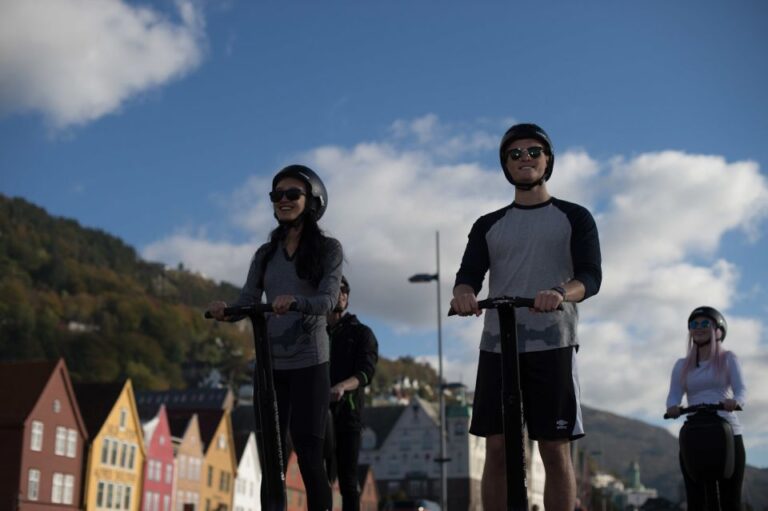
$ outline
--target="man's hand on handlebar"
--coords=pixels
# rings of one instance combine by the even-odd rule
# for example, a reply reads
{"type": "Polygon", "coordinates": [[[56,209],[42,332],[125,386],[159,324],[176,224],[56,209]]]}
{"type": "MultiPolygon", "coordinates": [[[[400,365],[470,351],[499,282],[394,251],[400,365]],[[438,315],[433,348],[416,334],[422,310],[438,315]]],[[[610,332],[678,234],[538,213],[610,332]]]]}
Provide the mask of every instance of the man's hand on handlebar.
{"type": "Polygon", "coordinates": [[[471,315],[480,316],[483,311],[479,308],[476,295],[471,291],[458,290],[454,293],[454,297],[451,301],[451,308],[458,316],[467,316],[471,315]]]}
{"type": "Polygon", "coordinates": [[[548,289],[537,292],[534,301],[534,310],[538,312],[550,312],[558,309],[558,308],[563,302],[563,295],[557,291],[552,289],[548,289]]]}
{"type": "Polygon", "coordinates": [[[667,407],[666,415],[670,418],[674,419],[678,418],[681,414],[681,411],[679,406],[672,406],[668,408],[667,407]]]}
{"type": "Polygon", "coordinates": [[[226,319],[226,316],[224,314],[224,310],[227,306],[227,303],[222,301],[213,301],[208,306],[208,310],[213,318],[219,321],[222,321],[226,319]]]}
{"type": "Polygon", "coordinates": [[[732,399],[724,399],[726,400],[722,401],[723,407],[725,411],[731,412],[736,410],[740,407],[739,406],[738,402],[732,399]]]}

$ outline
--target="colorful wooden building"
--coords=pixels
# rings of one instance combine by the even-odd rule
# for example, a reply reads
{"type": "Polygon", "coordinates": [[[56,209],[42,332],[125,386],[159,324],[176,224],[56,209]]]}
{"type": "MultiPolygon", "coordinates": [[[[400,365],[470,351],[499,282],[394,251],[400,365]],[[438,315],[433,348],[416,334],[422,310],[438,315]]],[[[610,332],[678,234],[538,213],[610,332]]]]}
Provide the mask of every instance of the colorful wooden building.
{"type": "Polygon", "coordinates": [[[261,511],[260,493],[261,477],[261,470],[259,462],[255,436],[254,432],[248,431],[235,432],[235,445],[238,464],[233,503],[233,511],[261,511]]]}
{"type": "Polygon", "coordinates": [[[204,455],[197,414],[177,416],[169,416],[168,420],[173,441],[176,464],[175,477],[175,497],[174,501],[175,511],[200,511],[200,495],[202,483],[202,471],[204,455]]]}
{"type": "Polygon", "coordinates": [[[156,415],[142,424],[146,453],[146,458],[144,466],[142,511],[172,511],[172,505],[174,478],[174,448],[167,416],[165,406],[161,405],[156,415]]]}
{"type": "Polygon", "coordinates": [[[141,490],[143,466],[146,456],[141,425],[136,406],[131,382],[128,380],[123,383],[87,384],[76,384],[75,390],[82,414],[91,440],[88,446],[83,499],[83,506],[86,511],[95,510],[110,510],[139,511],[141,502],[141,490]]]}
{"type": "Polygon", "coordinates": [[[79,509],[82,484],[83,448],[87,438],[87,433],[64,361],[30,362],[0,362],[0,452],[3,458],[0,464],[0,510],[38,511],[54,509],[65,511],[79,509]]]}
{"type": "Polygon", "coordinates": [[[169,418],[189,417],[193,414],[197,415],[204,455],[202,471],[202,483],[200,489],[200,510],[205,511],[230,511],[232,506],[237,465],[229,410],[214,409],[201,410],[177,409],[168,408],[169,418]]]}

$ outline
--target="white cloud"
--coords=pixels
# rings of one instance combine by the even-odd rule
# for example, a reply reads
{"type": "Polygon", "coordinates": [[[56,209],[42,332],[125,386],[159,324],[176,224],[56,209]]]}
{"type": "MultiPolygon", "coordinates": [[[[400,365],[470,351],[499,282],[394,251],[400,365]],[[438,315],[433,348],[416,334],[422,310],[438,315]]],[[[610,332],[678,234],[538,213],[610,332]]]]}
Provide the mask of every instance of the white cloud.
{"type": "MultiPolygon", "coordinates": [[[[768,447],[768,401],[755,390],[768,386],[764,351],[759,342],[766,337],[760,320],[739,315],[739,267],[719,254],[724,234],[739,229],[753,238],[764,223],[768,204],[768,184],[754,162],[727,162],[721,157],[667,151],[597,162],[584,149],[560,152],[550,190],[559,197],[589,206],[595,215],[601,235],[604,275],[602,292],[582,305],[580,368],[583,396],[588,405],[657,422],[664,408],[670,370],[675,360],[684,355],[687,312],[706,303],[724,310],[731,326],[727,345],[740,356],[751,392],[749,408],[742,416],[750,432],[749,443],[768,447]]],[[[408,284],[409,274],[435,271],[435,230],[440,230],[443,308],[447,308],[451,288],[472,222],[479,216],[511,201],[514,192],[496,165],[489,168],[469,158],[475,149],[470,141],[449,157],[440,144],[447,130],[432,116],[414,123],[396,122],[393,140],[361,143],[351,148],[329,146],[314,149],[298,158],[316,169],[325,179],[331,196],[323,226],[343,243],[347,259],[346,272],[355,284],[355,310],[386,323],[402,337],[410,331],[434,328],[434,287],[408,284]]],[[[184,260],[184,264],[220,278],[232,279],[231,267],[238,267],[233,282],[242,283],[254,247],[222,246],[203,237],[185,241],[178,237],[155,243],[153,254],[184,260]],[[211,266],[203,252],[219,249],[229,253],[228,269],[211,266]]],[[[445,372],[449,380],[460,379],[473,387],[482,319],[445,319],[444,324],[445,372]]],[[[253,219],[241,225],[251,239],[264,239],[273,222],[266,198],[267,178],[253,178],[229,202],[244,205],[236,217],[253,219]]],[[[472,140],[470,129],[467,135],[456,140],[472,140]]]]}
{"type": "Polygon", "coordinates": [[[31,111],[41,113],[53,127],[59,128],[87,123],[116,110],[130,97],[163,84],[195,68],[202,61],[205,40],[202,15],[191,0],[176,1],[179,21],[175,21],[150,8],[132,5],[119,0],[6,0],[0,3],[0,115],[31,111]]]}

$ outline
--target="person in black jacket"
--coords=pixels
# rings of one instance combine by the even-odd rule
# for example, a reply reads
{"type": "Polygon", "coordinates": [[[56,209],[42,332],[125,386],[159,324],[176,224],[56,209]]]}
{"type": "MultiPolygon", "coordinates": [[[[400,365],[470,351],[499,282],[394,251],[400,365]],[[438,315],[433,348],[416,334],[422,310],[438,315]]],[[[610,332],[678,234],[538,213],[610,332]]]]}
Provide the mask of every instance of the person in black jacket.
{"type": "Polygon", "coordinates": [[[371,383],[378,358],[378,345],[377,340],[371,329],[358,321],[356,316],[347,312],[350,287],[346,278],[342,276],[338,304],[328,317],[328,328],[330,340],[330,373],[331,377],[330,406],[334,421],[335,446],[337,470],[343,511],[360,511],[360,490],[357,479],[358,455],[361,441],[362,417],[362,410],[364,403],[363,388],[371,383]]]}

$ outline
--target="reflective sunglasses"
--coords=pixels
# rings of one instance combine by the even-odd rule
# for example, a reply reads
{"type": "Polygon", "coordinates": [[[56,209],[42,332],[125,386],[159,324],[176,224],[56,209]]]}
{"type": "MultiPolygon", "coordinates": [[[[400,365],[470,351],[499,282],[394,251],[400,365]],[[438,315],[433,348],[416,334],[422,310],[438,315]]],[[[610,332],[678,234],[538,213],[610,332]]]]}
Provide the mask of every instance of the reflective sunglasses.
{"type": "Polygon", "coordinates": [[[546,148],[539,146],[534,146],[526,149],[514,148],[509,150],[505,152],[505,157],[514,161],[518,160],[522,157],[525,152],[532,159],[536,159],[540,157],[542,153],[547,154],[546,148]]]}
{"type": "Polygon", "coordinates": [[[290,201],[294,201],[298,200],[301,196],[306,195],[304,191],[298,188],[290,188],[283,190],[274,190],[269,193],[270,200],[274,203],[278,202],[284,197],[290,201]]]}
{"type": "Polygon", "coordinates": [[[712,325],[712,322],[708,319],[704,319],[700,321],[693,320],[689,322],[689,329],[708,328],[712,325]]]}

